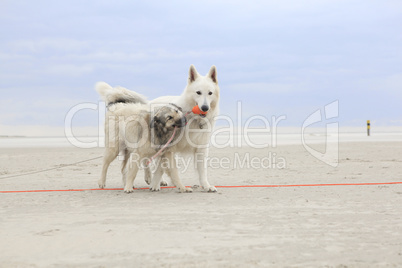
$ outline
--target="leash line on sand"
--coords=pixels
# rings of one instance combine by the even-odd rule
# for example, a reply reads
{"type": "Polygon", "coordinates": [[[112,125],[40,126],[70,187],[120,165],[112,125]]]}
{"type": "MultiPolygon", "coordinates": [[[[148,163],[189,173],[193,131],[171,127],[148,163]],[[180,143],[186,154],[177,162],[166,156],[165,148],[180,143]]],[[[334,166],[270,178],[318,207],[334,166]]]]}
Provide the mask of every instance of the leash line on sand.
{"type": "Polygon", "coordinates": [[[15,177],[19,177],[29,175],[46,172],[49,171],[58,169],[70,166],[73,166],[82,163],[87,162],[98,159],[103,157],[104,156],[99,156],[97,157],[80,161],[74,163],[66,164],[60,164],[59,166],[42,170],[34,171],[29,172],[20,174],[13,175],[2,177],[0,177],[0,179],[6,179],[15,177]]]}
{"type": "MultiPolygon", "coordinates": [[[[314,187],[337,186],[364,186],[387,185],[391,185],[402,184],[402,182],[381,182],[377,183],[348,183],[316,184],[306,184],[284,185],[245,185],[223,186],[214,186],[217,188],[276,188],[297,187],[314,187]]],[[[107,188],[103,189],[97,188],[92,189],[65,189],[43,190],[31,190],[9,191],[0,191],[0,193],[20,193],[41,192],[69,192],[92,191],[110,191],[123,190],[123,188],[107,188]]],[[[161,189],[175,188],[175,186],[167,186],[165,187],[161,187],[161,189]]],[[[135,188],[135,190],[147,190],[150,188],[135,188]]]]}

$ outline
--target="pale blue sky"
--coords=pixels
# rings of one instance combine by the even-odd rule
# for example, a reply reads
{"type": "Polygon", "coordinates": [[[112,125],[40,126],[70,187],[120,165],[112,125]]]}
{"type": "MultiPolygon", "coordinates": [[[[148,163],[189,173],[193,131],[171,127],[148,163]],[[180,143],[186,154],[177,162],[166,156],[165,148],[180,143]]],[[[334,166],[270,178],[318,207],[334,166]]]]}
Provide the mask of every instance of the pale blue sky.
{"type": "MultiPolygon", "coordinates": [[[[4,1],[0,1],[0,125],[20,125],[63,126],[65,115],[70,107],[81,102],[98,102],[98,97],[92,86],[100,79],[114,85],[120,85],[137,91],[151,98],[163,95],[179,95],[185,87],[189,65],[194,64],[200,73],[206,74],[212,64],[216,65],[221,89],[221,114],[236,116],[237,100],[242,101],[244,117],[258,113],[268,117],[286,115],[287,119],[280,124],[288,126],[300,126],[311,113],[329,103],[339,99],[339,126],[359,126],[369,119],[382,126],[402,126],[402,1],[335,0],[299,1],[95,1],[4,1]]],[[[78,114],[75,123],[79,126],[96,126],[96,112],[88,111],[78,114]]]]}

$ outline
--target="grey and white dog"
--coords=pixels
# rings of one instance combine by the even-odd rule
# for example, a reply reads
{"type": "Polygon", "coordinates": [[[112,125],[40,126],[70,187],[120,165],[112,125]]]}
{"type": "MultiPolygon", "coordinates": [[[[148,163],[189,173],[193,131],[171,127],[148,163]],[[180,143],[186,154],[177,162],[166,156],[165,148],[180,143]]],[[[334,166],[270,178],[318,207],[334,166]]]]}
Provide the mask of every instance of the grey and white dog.
{"type": "MultiPolygon", "coordinates": [[[[180,107],[174,104],[169,104],[156,107],[154,111],[151,111],[151,107],[143,96],[137,93],[121,87],[112,87],[104,82],[100,82],[95,85],[97,91],[105,102],[107,106],[107,110],[105,122],[105,150],[101,177],[98,182],[100,189],[105,187],[107,171],[110,164],[121,153],[124,157],[122,167],[123,181],[125,185],[124,191],[128,193],[133,192],[133,186],[135,178],[140,167],[156,154],[160,147],[166,144],[172,136],[175,129],[180,129],[186,125],[186,119],[180,107]]],[[[169,173],[173,183],[181,192],[192,191],[182,184],[177,173],[169,173]]],[[[172,145],[180,136],[180,131],[173,136],[172,145]]],[[[164,152],[170,152],[176,146],[168,146],[164,152]]],[[[148,168],[145,172],[149,172],[148,168]]]]}

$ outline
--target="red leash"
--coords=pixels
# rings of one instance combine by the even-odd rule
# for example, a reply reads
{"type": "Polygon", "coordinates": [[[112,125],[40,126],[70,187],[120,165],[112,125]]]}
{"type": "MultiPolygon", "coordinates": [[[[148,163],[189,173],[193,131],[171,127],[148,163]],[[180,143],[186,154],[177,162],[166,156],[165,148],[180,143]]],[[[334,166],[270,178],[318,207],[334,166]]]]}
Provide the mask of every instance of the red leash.
{"type": "MultiPolygon", "coordinates": [[[[395,185],[402,184],[402,182],[383,182],[377,183],[349,183],[327,184],[307,184],[285,185],[245,185],[223,186],[214,186],[217,188],[274,188],[295,187],[313,187],[336,186],[365,186],[388,185],[395,185]]],[[[41,192],[69,192],[92,191],[108,191],[123,190],[123,188],[109,188],[105,189],[97,188],[92,189],[65,189],[43,190],[31,190],[9,191],[0,191],[0,193],[20,193],[41,192]]],[[[160,187],[163,189],[175,188],[175,186],[167,186],[165,187],[160,187]]],[[[134,188],[137,190],[147,190],[150,188],[134,188]]]]}

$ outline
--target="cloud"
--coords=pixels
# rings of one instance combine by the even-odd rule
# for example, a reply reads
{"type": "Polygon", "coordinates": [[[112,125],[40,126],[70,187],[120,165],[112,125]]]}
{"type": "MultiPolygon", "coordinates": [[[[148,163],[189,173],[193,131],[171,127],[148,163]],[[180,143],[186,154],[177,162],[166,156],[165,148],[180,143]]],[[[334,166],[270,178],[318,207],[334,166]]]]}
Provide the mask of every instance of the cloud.
{"type": "Polygon", "coordinates": [[[89,73],[93,72],[95,68],[93,65],[89,64],[82,65],[80,64],[55,64],[53,65],[48,67],[41,71],[41,75],[49,75],[54,76],[56,75],[60,76],[77,77],[84,76],[89,73]]]}
{"type": "Polygon", "coordinates": [[[91,48],[89,42],[75,39],[71,38],[49,37],[44,38],[26,39],[20,39],[12,41],[7,42],[6,46],[8,50],[17,52],[32,53],[34,54],[39,53],[51,53],[57,51],[58,53],[63,52],[80,51],[87,50],[91,48]]]}
{"type": "Polygon", "coordinates": [[[402,73],[397,73],[395,74],[389,75],[381,77],[369,78],[360,80],[358,84],[361,86],[365,85],[367,90],[377,91],[379,93],[387,92],[402,98],[402,73]]]}
{"type": "MultiPolygon", "coordinates": [[[[343,121],[359,120],[369,115],[397,121],[402,111],[396,100],[400,101],[402,55],[399,51],[402,44],[399,26],[402,20],[402,1],[369,2],[360,0],[260,1],[172,1],[168,2],[152,1],[141,2],[133,1],[73,1],[68,2],[6,2],[0,10],[0,32],[4,38],[0,42],[0,90],[3,99],[12,99],[11,103],[4,104],[1,122],[47,124],[61,124],[68,105],[64,101],[96,101],[98,97],[93,89],[94,83],[100,80],[134,89],[152,98],[163,95],[180,94],[186,83],[188,67],[193,63],[201,73],[206,73],[213,64],[217,66],[219,81],[222,91],[222,112],[232,113],[237,100],[242,100],[250,113],[287,114],[294,124],[299,124],[306,113],[336,99],[340,101],[343,121]],[[366,106],[367,103],[376,104],[376,111],[366,106]]],[[[83,115],[80,124],[92,122],[91,115],[83,115]]]]}
{"type": "Polygon", "coordinates": [[[306,86],[296,82],[297,83],[290,84],[292,83],[252,83],[234,84],[226,86],[226,90],[231,90],[247,92],[251,92],[255,91],[267,93],[275,93],[277,94],[293,92],[298,91],[305,91],[309,89],[306,86]]]}

